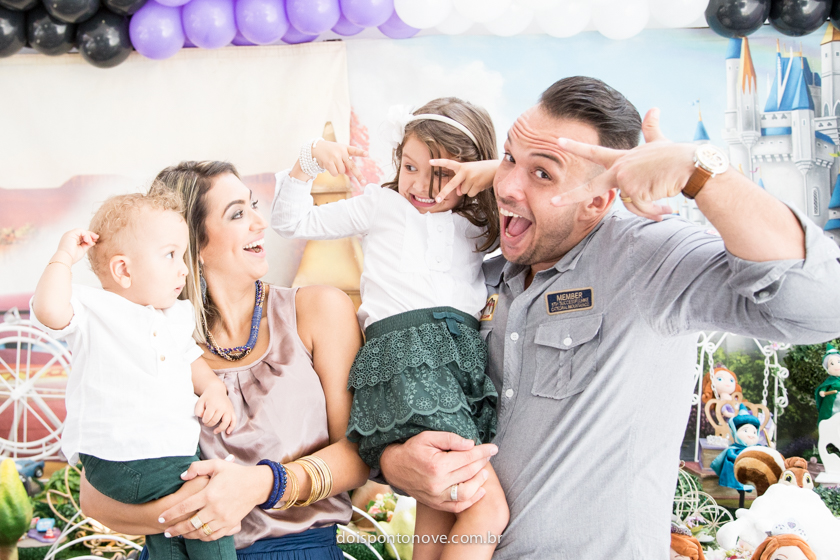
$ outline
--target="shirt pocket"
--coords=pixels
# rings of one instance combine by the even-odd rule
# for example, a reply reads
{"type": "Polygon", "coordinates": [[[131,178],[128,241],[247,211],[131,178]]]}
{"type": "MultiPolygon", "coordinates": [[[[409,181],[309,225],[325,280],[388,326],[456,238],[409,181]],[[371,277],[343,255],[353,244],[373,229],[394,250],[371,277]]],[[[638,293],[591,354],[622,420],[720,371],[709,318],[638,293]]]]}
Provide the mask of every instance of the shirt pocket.
{"type": "Polygon", "coordinates": [[[551,321],[539,325],[535,338],[536,358],[536,370],[532,391],[532,395],[556,399],[564,399],[582,392],[589,384],[596,371],[597,350],[599,345],[602,314],[551,321]]]}

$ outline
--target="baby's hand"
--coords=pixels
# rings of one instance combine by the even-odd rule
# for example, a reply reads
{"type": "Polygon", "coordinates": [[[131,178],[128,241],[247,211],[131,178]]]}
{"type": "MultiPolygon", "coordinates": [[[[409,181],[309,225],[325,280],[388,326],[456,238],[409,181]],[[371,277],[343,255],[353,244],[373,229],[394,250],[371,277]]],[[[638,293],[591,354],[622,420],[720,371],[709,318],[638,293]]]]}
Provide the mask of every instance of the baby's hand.
{"type": "Polygon", "coordinates": [[[65,253],[70,257],[71,263],[64,263],[71,265],[81,260],[89,249],[94,246],[100,235],[90,231],[81,229],[74,229],[65,233],[60,240],[56,254],[52,260],[59,260],[63,262],[64,260],[59,253],[65,253]]]}
{"type": "Polygon", "coordinates": [[[218,424],[213,433],[217,434],[223,431],[227,434],[231,434],[236,425],[236,420],[232,404],[226,393],[225,386],[221,383],[214,383],[203,392],[195,406],[195,413],[201,420],[204,425],[211,426],[218,424]]]}
{"type": "Polygon", "coordinates": [[[481,192],[492,187],[496,171],[500,164],[500,160],[488,160],[472,162],[461,162],[445,159],[429,159],[430,165],[444,167],[456,173],[441,190],[435,198],[436,202],[441,203],[453,190],[460,196],[475,197],[481,192]]]}
{"type": "Polygon", "coordinates": [[[347,173],[352,174],[361,184],[365,183],[364,178],[352,159],[351,156],[359,156],[366,157],[368,153],[357,147],[321,140],[316,145],[312,150],[312,156],[317,162],[319,166],[325,168],[332,176],[336,176],[347,173]]]}

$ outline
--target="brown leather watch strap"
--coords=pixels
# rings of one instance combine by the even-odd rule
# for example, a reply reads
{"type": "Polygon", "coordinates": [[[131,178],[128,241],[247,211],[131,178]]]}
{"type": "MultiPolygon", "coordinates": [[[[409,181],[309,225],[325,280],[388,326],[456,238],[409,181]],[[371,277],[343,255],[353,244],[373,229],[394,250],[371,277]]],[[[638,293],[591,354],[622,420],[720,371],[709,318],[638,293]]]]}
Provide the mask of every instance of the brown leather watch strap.
{"type": "Polygon", "coordinates": [[[685,186],[682,190],[682,194],[689,199],[694,199],[712,175],[712,173],[699,165],[695,167],[693,172],[685,186]]]}

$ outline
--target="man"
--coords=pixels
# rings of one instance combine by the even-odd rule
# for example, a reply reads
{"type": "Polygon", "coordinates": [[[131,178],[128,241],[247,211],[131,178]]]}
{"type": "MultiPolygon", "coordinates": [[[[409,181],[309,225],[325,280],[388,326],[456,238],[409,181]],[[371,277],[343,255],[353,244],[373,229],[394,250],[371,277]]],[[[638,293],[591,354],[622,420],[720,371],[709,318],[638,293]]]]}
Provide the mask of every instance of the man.
{"type": "Polygon", "coordinates": [[[690,408],[698,331],[723,330],[771,340],[813,344],[840,334],[840,251],[815,225],[727,166],[723,154],[694,154],[698,146],[671,144],[660,135],[657,110],[650,111],[643,125],[635,108],[619,93],[594,78],[575,77],[559,81],[544,92],[538,105],[523,113],[510,130],[494,185],[501,216],[501,248],[504,256],[484,263],[489,302],[496,308],[481,321],[490,356],[488,372],[499,393],[498,434],[493,445],[476,446],[452,434],[428,432],[389,447],[381,458],[383,477],[430,506],[456,513],[482,497],[483,467],[490,455],[510,506],[511,519],[493,558],[666,559],[669,547],[669,519],[677,474],[680,445],[690,408]],[[670,209],[654,202],[681,192],[695,196],[698,206],[719,233],[719,237],[672,217],[661,219],[670,209]],[[616,195],[637,215],[610,212],[616,195]],[[636,147],[641,128],[647,143],[636,147]]]}

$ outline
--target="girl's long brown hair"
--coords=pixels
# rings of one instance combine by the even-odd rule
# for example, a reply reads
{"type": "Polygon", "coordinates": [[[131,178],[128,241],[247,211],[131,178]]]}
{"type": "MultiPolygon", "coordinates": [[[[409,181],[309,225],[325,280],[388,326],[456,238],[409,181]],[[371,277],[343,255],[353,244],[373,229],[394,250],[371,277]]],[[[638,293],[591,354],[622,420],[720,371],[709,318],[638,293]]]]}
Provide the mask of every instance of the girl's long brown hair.
{"type": "MultiPolygon", "coordinates": [[[[394,179],[382,185],[398,192],[398,187],[403,149],[407,139],[412,136],[425,143],[432,158],[440,158],[444,150],[458,161],[467,162],[498,159],[495,132],[489,115],[486,110],[454,97],[446,97],[433,100],[415,111],[414,115],[425,114],[434,114],[446,116],[463,125],[476,137],[477,144],[461,131],[448,124],[432,120],[413,120],[406,126],[403,142],[394,150],[393,161],[397,171],[394,179]]],[[[494,249],[498,242],[500,230],[498,210],[493,189],[490,188],[471,198],[465,197],[453,212],[463,216],[474,225],[484,229],[483,242],[475,248],[480,252],[494,249]]],[[[429,197],[434,199],[435,183],[433,174],[429,187],[429,197]]],[[[440,189],[440,179],[436,190],[440,189]]]]}

